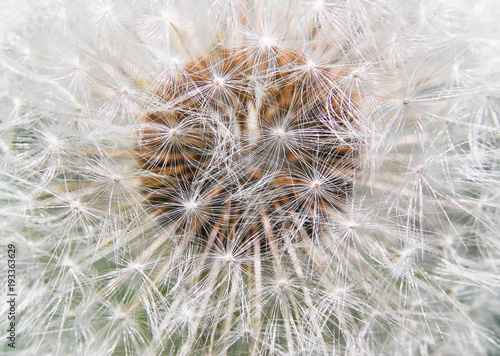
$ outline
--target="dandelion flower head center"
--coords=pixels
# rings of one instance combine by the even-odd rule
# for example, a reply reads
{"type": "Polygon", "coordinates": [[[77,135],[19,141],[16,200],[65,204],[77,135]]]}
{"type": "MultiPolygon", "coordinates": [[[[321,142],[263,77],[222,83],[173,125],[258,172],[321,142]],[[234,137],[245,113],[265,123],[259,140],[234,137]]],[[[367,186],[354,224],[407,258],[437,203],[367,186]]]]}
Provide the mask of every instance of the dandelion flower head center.
{"type": "Polygon", "coordinates": [[[244,47],[231,49],[217,47],[208,54],[182,64],[178,62],[165,73],[155,90],[160,102],[159,108],[145,115],[146,129],[141,143],[140,160],[144,170],[153,174],[154,178],[145,180],[147,198],[154,216],[184,232],[189,231],[209,245],[217,243],[241,246],[256,239],[268,246],[274,234],[282,236],[283,229],[305,233],[309,236],[343,206],[352,189],[352,181],[359,150],[359,132],[353,96],[349,91],[341,89],[339,83],[342,73],[330,66],[321,66],[305,58],[300,52],[275,48],[266,42],[266,51],[244,47]]]}

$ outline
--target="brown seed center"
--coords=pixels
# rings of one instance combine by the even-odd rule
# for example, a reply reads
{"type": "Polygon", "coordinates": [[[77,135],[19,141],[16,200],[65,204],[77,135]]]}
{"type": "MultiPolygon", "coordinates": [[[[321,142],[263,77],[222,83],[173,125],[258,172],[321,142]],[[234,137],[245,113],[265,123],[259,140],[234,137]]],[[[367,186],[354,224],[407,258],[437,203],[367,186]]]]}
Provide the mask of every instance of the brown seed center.
{"type": "Polygon", "coordinates": [[[234,51],[220,48],[205,57],[201,57],[172,72],[170,78],[159,86],[158,97],[169,109],[152,112],[144,117],[147,126],[141,142],[140,162],[145,172],[152,173],[152,178],[143,179],[151,214],[164,224],[174,224],[181,231],[191,231],[210,248],[217,245],[238,244],[248,253],[254,253],[255,245],[250,242],[258,240],[261,249],[268,249],[279,242],[285,230],[304,231],[295,236],[308,236],[343,207],[352,187],[353,172],[357,165],[359,138],[354,97],[350,92],[339,90],[339,70],[310,63],[292,51],[276,52],[272,61],[258,63],[250,50],[240,48],[234,51]],[[177,140],[166,140],[162,134],[166,127],[171,127],[168,134],[177,140]],[[224,86],[224,90],[214,90],[213,84],[218,87],[224,86]],[[226,78],[231,81],[231,85],[225,85],[226,78]]]}

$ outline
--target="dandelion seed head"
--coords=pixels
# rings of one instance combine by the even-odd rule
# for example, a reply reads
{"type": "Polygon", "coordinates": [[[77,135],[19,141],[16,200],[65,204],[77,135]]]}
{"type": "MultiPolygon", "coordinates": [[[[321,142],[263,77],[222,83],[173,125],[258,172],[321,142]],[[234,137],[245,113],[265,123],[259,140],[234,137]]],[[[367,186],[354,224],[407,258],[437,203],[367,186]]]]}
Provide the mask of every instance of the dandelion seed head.
{"type": "Polygon", "coordinates": [[[16,286],[23,298],[16,307],[17,349],[20,354],[61,355],[421,355],[491,355],[499,349],[498,304],[499,217],[498,61],[498,11],[491,0],[449,2],[420,0],[404,3],[396,1],[256,0],[161,1],[111,0],[96,2],[6,0],[0,11],[0,223],[2,244],[16,243],[16,286]]]}

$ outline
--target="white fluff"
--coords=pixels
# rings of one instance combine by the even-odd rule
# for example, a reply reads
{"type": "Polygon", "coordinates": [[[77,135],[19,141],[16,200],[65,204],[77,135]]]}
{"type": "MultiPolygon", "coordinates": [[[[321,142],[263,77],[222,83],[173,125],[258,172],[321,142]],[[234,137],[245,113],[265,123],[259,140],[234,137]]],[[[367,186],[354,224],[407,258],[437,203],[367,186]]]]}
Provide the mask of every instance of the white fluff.
{"type": "MultiPolygon", "coordinates": [[[[27,1],[4,0],[0,12],[0,242],[17,245],[17,349],[2,346],[2,351],[20,355],[488,355],[499,353],[500,231],[500,55],[499,7],[495,1],[393,0],[284,1],[244,0],[183,1],[61,0],[27,1]],[[349,145],[358,155],[358,165],[351,173],[340,162],[335,172],[320,164],[305,168],[296,181],[279,188],[294,195],[284,215],[266,216],[261,207],[271,205],[280,193],[268,193],[266,187],[276,181],[277,172],[267,172],[257,184],[241,184],[239,165],[264,156],[279,160],[284,150],[301,150],[323,133],[295,126],[284,116],[260,128],[257,113],[269,90],[267,78],[283,69],[277,53],[283,49],[299,53],[307,61],[290,67],[289,79],[313,82],[329,94],[339,93],[343,103],[354,102],[339,122],[324,120],[335,140],[349,145]],[[168,185],[165,219],[152,218],[151,205],[143,186],[145,180],[170,180],[140,168],[135,157],[148,142],[165,154],[176,141],[209,136],[214,137],[203,153],[212,158],[199,186],[183,183],[168,185]],[[186,66],[220,45],[243,52],[254,61],[253,74],[234,80],[238,69],[225,76],[221,63],[208,63],[214,79],[170,101],[153,94],[187,76],[186,66]],[[229,198],[245,207],[239,218],[250,225],[257,215],[261,229],[254,236],[275,235],[266,250],[257,238],[247,241],[238,230],[229,243],[206,246],[192,226],[205,225],[210,236],[212,218],[228,200],[202,186],[225,179],[229,198]],[[143,116],[180,109],[185,98],[197,97],[198,104],[184,126],[145,124],[143,116]],[[235,117],[234,91],[244,87],[249,92],[248,139],[229,118],[235,117]],[[336,179],[352,180],[352,189],[342,201],[343,207],[324,215],[316,204],[337,199],[332,183],[336,179]],[[209,107],[214,99],[226,103],[223,112],[209,107]],[[292,227],[272,219],[293,219],[292,227]],[[259,156],[246,156],[245,150],[254,150],[259,156]]],[[[317,94],[304,90],[304,103],[317,94]]],[[[1,262],[0,269],[6,277],[7,264],[1,262]]],[[[0,303],[1,315],[8,309],[6,303],[0,303]]],[[[6,327],[0,333],[5,341],[6,327]]]]}

